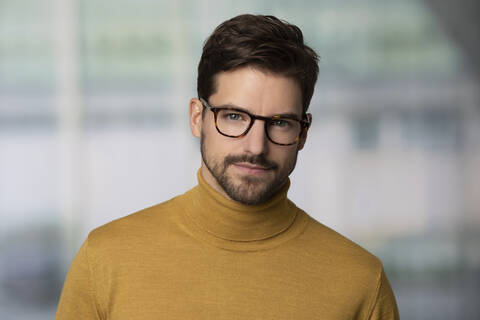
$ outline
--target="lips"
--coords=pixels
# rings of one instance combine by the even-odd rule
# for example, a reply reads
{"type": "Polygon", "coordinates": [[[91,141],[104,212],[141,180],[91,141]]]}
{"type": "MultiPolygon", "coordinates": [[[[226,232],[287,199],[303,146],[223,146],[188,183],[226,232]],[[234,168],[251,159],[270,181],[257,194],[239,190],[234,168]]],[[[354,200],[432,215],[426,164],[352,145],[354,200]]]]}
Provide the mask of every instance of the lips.
{"type": "Polygon", "coordinates": [[[245,173],[250,174],[261,174],[266,172],[272,168],[251,164],[252,163],[245,163],[241,162],[243,163],[235,163],[233,164],[236,168],[245,173]]]}
{"type": "Polygon", "coordinates": [[[250,169],[262,170],[266,170],[270,169],[270,168],[253,164],[247,163],[235,163],[235,165],[243,167],[250,169]]]}

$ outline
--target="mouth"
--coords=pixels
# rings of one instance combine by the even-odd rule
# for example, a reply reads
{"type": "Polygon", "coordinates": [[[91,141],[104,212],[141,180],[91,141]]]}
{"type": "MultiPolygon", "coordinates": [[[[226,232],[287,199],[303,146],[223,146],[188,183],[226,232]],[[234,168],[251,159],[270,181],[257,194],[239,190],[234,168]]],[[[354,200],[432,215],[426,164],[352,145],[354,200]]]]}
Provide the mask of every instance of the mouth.
{"type": "Polygon", "coordinates": [[[233,166],[242,172],[247,174],[260,175],[265,173],[272,169],[271,167],[266,167],[254,164],[244,162],[241,162],[237,163],[233,163],[233,166]]]}

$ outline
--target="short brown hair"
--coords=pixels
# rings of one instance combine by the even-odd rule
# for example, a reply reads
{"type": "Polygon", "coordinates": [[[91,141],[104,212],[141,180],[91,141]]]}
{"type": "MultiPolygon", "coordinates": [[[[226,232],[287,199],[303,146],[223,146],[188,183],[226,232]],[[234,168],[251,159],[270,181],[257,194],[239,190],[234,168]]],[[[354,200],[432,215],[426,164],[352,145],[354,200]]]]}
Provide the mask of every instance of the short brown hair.
{"type": "Polygon", "coordinates": [[[303,112],[307,112],[314,89],[318,74],[318,56],[315,51],[305,44],[301,30],[296,26],[272,16],[244,14],[235,17],[220,24],[205,42],[201,58],[198,67],[197,90],[198,96],[207,100],[215,91],[215,77],[218,73],[246,66],[250,66],[296,79],[302,92],[302,100],[303,112]]]}

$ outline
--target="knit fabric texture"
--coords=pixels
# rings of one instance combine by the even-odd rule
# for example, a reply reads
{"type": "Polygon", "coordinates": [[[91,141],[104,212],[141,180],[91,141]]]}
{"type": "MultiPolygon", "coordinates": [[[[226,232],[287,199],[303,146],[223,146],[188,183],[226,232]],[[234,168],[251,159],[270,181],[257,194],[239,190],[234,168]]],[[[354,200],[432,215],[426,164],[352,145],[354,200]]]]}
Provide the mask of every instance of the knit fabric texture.
{"type": "Polygon", "coordinates": [[[243,205],[225,198],[210,187],[204,180],[199,170],[197,186],[184,194],[165,202],[111,222],[92,231],[76,255],[66,278],[56,315],[56,320],[101,319],[129,320],[168,319],[349,319],[399,319],[395,299],[380,260],[356,244],[315,220],[287,199],[289,181],[268,203],[252,206],[243,205]]]}

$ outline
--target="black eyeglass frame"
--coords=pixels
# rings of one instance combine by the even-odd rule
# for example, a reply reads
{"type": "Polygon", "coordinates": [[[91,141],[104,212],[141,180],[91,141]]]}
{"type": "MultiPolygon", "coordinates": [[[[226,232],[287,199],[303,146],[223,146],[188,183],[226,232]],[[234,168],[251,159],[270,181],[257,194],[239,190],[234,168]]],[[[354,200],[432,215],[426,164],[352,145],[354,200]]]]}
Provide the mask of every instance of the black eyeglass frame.
{"type": "MultiPolygon", "coordinates": [[[[272,143],[283,146],[289,146],[298,143],[305,130],[308,129],[311,123],[310,121],[302,119],[302,120],[296,118],[292,116],[285,116],[275,115],[272,117],[266,117],[252,114],[244,110],[231,107],[214,107],[209,104],[205,99],[199,98],[203,106],[212,111],[214,114],[215,125],[217,132],[224,136],[232,138],[240,138],[246,135],[254,124],[255,120],[263,120],[265,133],[267,137],[272,143]],[[228,135],[220,131],[217,124],[217,114],[222,110],[230,110],[239,112],[247,114],[251,119],[250,124],[242,134],[233,136],[232,135],[228,135]],[[296,121],[300,123],[300,131],[296,138],[294,142],[288,144],[284,144],[273,141],[268,132],[267,126],[270,122],[281,119],[287,119],[296,121]]],[[[307,118],[309,114],[304,112],[303,118],[307,118]]]]}

